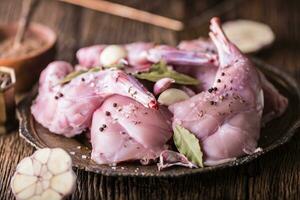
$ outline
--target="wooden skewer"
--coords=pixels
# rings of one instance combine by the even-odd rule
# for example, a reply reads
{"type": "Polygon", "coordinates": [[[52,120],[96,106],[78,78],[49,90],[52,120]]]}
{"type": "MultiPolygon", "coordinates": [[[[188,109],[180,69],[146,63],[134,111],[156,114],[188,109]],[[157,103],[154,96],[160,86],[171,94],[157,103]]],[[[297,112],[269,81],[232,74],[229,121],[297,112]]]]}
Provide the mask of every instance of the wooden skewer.
{"type": "Polygon", "coordinates": [[[101,0],[60,0],[60,1],[69,3],[75,5],[81,6],[87,8],[114,15],[130,19],[146,23],[161,27],[172,30],[179,31],[183,30],[184,26],[182,22],[177,20],[150,13],[145,11],[139,10],[134,8],[119,4],[101,0]]]}

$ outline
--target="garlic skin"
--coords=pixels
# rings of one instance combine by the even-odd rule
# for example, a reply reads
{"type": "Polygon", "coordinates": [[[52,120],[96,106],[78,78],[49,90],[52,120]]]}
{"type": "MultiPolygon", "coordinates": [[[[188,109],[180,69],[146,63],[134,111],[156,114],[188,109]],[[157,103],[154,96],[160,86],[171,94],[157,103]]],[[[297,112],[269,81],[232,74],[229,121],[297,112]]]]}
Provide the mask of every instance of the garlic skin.
{"type": "Polygon", "coordinates": [[[16,169],[11,181],[11,189],[17,200],[49,200],[47,199],[55,200],[59,200],[63,199],[70,194],[75,190],[76,180],[76,176],[72,169],[72,162],[71,158],[67,152],[60,148],[55,148],[53,149],[47,148],[37,150],[37,151],[32,155],[21,160],[16,169]]]}
{"type": "Polygon", "coordinates": [[[127,52],[125,48],[119,45],[109,45],[103,50],[100,56],[100,63],[105,67],[109,67],[113,65],[117,64],[123,59],[127,57],[127,52]]]}
{"type": "Polygon", "coordinates": [[[158,101],[160,104],[168,106],[178,102],[186,100],[190,98],[184,91],[179,89],[171,88],[166,90],[162,93],[160,95],[158,98],[158,101]]]}
{"type": "Polygon", "coordinates": [[[163,78],[159,80],[154,84],[153,91],[155,95],[157,95],[161,93],[170,87],[172,83],[175,83],[175,80],[171,78],[163,78]]]}

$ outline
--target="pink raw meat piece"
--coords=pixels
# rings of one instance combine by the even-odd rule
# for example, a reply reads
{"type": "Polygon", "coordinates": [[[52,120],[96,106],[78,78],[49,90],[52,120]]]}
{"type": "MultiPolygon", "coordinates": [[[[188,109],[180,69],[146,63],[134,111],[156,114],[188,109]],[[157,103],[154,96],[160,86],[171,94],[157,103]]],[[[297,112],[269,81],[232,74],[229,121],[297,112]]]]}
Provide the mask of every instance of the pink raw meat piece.
{"type": "Polygon", "coordinates": [[[157,110],[147,108],[138,102],[130,98],[118,95],[113,95],[105,100],[101,106],[97,109],[93,115],[91,130],[91,141],[93,149],[92,154],[92,159],[99,164],[108,164],[117,163],[130,160],[149,160],[157,158],[162,150],[167,149],[166,142],[172,137],[171,120],[171,115],[168,110],[161,108],[157,110]]]}
{"type": "Polygon", "coordinates": [[[76,52],[76,56],[78,60],[80,66],[82,66],[88,68],[98,66],[100,65],[100,56],[102,52],[107,45],[92,45],[94,46],[85,47],[80,49],[76,52]]]}
{"type": "Polygon", "coordinates": [[[217,51],[215,46],[209,38],[197,38],[199,39],[191,40],[181,41],[178,46],[179,49],[184,50],[198,52],[213,54],[217,54],[217,51]]]}
{"type": "Polygon", "coordinates": [[[167,63],[171,65],[175,65],[180,66],[180,65],[189,66],[207,66],[216,65],[217,59],[216,55],[199,52],[183,50],[181,50],[177,48],[165,45],[160,45],[148,50],[147,57],[148,60],[153,63],[157,63],[161,61],[165,61],[167,63]]]}
{"type": "MultiPolygon", "coordinates": [[[[200,60],[196,57],[190,56],[191,55],[198,55],[196,54],[191,54],[191,52],[197,52],[201,55],[205,55],[208,58],[219,58],[216,54],[217,50],[215,46],[210,39],[200,38],[199,39],[187,41],[181,41],[177,48],[185,51],[180,51],[172,47],[162,46],[149,51],[150,53],[150,57],[156,57],[156,61],[160,59],[164,59],[167,63],[172,64],[176,71],[192,76],[196,78],[201,82],[194,88],[196,93],[211,89],[214,81],[215,81],[216,75],[218,68],[217,62],[209,62],[209,59],[200,60]],[[185,58],[189,58],[188,62],[183,63],[182,60],[187,59],[185,58]]],[[[278,90],[274,87],[272,83],[268,81],[264,74],[260,72],[260,76],[263,92],[264,90],[264,97],[265,107],[263,112],[263,116],[262,123],[265,124],[270,121],[282,115],[286,109],[288,104],[287,98],[280,94],[278,90]]]]}
{"type": "Polygon", "coordinates": [[[36,120],[51,131],[57,134],[61,134],[67,137],[71,137],[80,133],[90,126],[93,112],[97,109],[106,98],[112,95],[117,94],[130,97],[147,107],[157,109],[157,103],[155,97],[142,86],[137,80],[120,70],[105,70],[97,72],[82,74],[73,79],[68,83],[63,85],[58,83],[60,80],[70,72],[71,72],[72,68],[68,63],[62,62],[53,62],[43,71],[40,80],[39,93],[31,108],[31,111],[36,120]]]}
{"type": "MultiPolygon", "coordinates": [[[[155,45],[153,43],[141,42],[137,42],[133,43],[122,45],[127,51],[127,57],[126,57],[124,62],[128,64],[125,69],[126,71],[130,72],[134,72],[145,71],[149,69],[151,65],[146,58],[146,54],[147,50],[153,47],[155,45]]],[[[102,65],[100,62],[100,56],[102,52],[108,45],[96,45],[79,49],[76,54],[78,60],[80,65],[86,68],[89,68],[102,65]]]]}
{"type": "Polygon", "coordinates": [[[140,42],[134,42],[136,43],[132,43],[125,45],[128,55],[127,56],[127,60],[129,65],[130,66],[126,68],[126,71],[134,73],[137,72],[141,72],[149,70],[150,66],[151,68],[151,63],[146,59],[147,53],[148,50],[154,47],[154,44],[152,43],[140,42]]]}
{"type": "Polygon", "coordinates": [[[260,78],[262,83],[262,87],[264,94],[264,103],[265,101],[263,113],[262,124],[264,125],[274,119],[281,116],[284,113],[288,106],[288,99],[281,94],[279,92],[271,82],[269,82],[263,73],[259,71],[260,78]]]}
{"type": "Polygon", "coordinates": [[[179,124],[193,133],[200,140],[205,156],[205,163],[209,165],[220,161],[229,159],[254,152],[257,146],[257,141],[260,134],[260,129],[263,106],[263,94],[258,73],[250,60],[246,57],[227,39],[222,30],[218,18],[212,18],[210,27],[211,31],[209,35],[216,46],[218,51],[220,66],[218,69],[215,80],[212,86],[213,90],[202,92],[195,96],[187,100],[172,105],[168,108],[174,113],[174,118],[173,125],[179,124]]]}

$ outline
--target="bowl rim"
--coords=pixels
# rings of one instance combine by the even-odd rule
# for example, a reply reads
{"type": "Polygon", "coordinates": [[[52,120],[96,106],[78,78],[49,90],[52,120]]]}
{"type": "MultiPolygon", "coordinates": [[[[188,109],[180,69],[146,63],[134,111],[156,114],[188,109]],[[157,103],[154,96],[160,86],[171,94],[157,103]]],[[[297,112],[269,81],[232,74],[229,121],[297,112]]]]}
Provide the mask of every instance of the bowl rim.
{"type": "MultiPolygon", "coordinates": [[[[46,32],[52,37],[46,38],[48,39],[43,38],[46,43],[43,47],[32,52],[28,54],[17,57],[9,58],[0,58],[0,64],[5,63],[10,63],[19,62],[25,60],[31,59],[38,56],[43,54],[53,47],[56,43],[58,38],[57,35],[54,30],[47,26],[40,23],[32,22],[31,23],[29,26],[29,30],[35,33],[38,31],[43,30],[41,31],[46,32]]],[[[16,28],[17,24],[18,23],[10,23],[12,24],[4,25],[0,25],[0,31],[5,29],[9,27],[10,28],[16,28]]]]}

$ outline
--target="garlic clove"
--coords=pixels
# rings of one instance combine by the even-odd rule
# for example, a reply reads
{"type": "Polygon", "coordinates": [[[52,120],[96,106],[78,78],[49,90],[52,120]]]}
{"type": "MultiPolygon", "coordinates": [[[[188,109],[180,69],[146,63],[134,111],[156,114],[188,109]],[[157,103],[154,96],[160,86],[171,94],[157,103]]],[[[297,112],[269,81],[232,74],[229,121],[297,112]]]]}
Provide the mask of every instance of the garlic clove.
{"type": "Polygon", "coordinates": [[[73,185],[67,184],[70,181],[75,181],[75,177],[72,171],[67,171],[67,172],[60,174],[56,176],[51,179],[51,187],[56,191],[60,193],[63,193],[64,191],[68,191],[72,190],[73,185]]]}
{"type": "Polygon", "coordinates": [[[158,98],[158,101],[160,104],[168,106],[178,102],[183,101],[189,99],[189,96],[183,91],[179,89],[171,88],[166,90],[162,93],[160,95],[158,98]]]}
{"type": "Polygon", "coordinates": [[[18,167],[17,171],[24,175],[34,175],[34,174],[32,159],[28,158],[25,158],[20,161],[20,165],[18,165],[18,167]]]}
{"type": "Polygon", "coordinates": [[[153,91],[155,95],[157,95],[161,93],[167,89],[173,84],[171,83],[175,83],[175,80],[171,78],[163,78],[159,80],[154,84],[153,91]]]}
{"type": "Polygon", "coordinates": [[[49,156],[51,152],[52,151],[48,148],[43,148],[45,149],[41,149],[35,153],[33,155],[34,158],[43,164],[45,164],[48,160],[49,156]]]}
{"type": "Polygon", "coordinates": [[[28,187],[29,187],[36,182],[37,182],[37,177],[33,176],[25,175],[21,174],[17,174],[14,176],[13,183],[13,188],[15,192],[20,192],[27,188],[28,187]]]}
{"type": "Polygon", "coordinates": [[[71,157],[63,150],[58,148],[54,148],[56,149],[53,149],[49,157],[49,161],[47,162],[47,166],[49,170],[52,174],[57,174],[61,173],[65,171],[69,168],[71,167],[71,157]]]}
{"type": "Polygon", "coordinates": [[[27,187],[23,190],[18,193],[18,199],[28,199],[32,196],[34,195],[36,189],[36,185],[35,184],[31,184],[31,185],[27,187]]]}
{"type": "Polygon", "coordinates": [[[109,67],[113,65],[118,64],[122,59],[126,58],[127,54],[127,52],[125,48],[119,45],[109,45],[103,50],[100,56],[100,63],[105,67],[109,67]]]}
{"type": "Polygon", "coordinates": [[[43,200],[51,200],[49,199],[54,200],[60,200],[62,199],[61,195],[51,189],[46,190],[41,196],[40,199],[43,200]]]}

